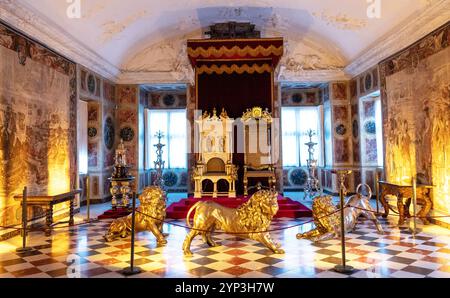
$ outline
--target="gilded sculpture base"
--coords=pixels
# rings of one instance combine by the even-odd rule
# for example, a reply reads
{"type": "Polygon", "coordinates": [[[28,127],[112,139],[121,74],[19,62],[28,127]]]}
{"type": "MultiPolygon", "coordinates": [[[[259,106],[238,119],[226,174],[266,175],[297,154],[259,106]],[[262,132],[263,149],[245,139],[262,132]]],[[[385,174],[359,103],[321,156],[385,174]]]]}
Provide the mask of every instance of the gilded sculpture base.
{"type": "Polygon", "coordinates": [[[190,248],[192,240],[197,236],[201,235],[205,243],[212,247],[217,246],[211,235],[215,229],[222,230],[227,233],[232,233],[241,238],[251,239],[260,242],[275,253],[280,254],[284,253],[280,246],[272,240],[268,231],[273,217],[278,211],[278,193],[271,190],[260,190],[253,195],[248,201],[236,209],[232,208],[228,208],[211,201],[199,202],[192,206],[187,215],[186,221],[191,230],[186,237],[183,244],[183,249],[185,256],[193,256],[190,248]],[[190,216],[192,212],[195,212],[192,227],[190,223],[190,216]]]}
{"type": "MultiPolygon", "coordinates": [[[[152,186],[145,189],[139,197],[140,205],[136,210],[135,219],[135,232],[146,231],[151,231],[157,240],[158,246],[166,244],[167,242],[162,232],[163,222],[165,220],[166,212],[166,194],[162,189],[156,186],[152,186]]],[[[120,218],[113,221],[104,237],[107,242],[113,241],[119,237],[123,238],[128,237],[131,233],[132,216],[131,214],[126,217],[120,218]]]]}
{"type": "MultiPolygon", "coordinates": [[[[333,205],[331,196],[319,196],[314,199],[312,210],[313,212],[314,223],[316,228],[305,233],[301,233],[297,234],[297,239],[308,239],[315,242],[333,239],[341,236],[340,217],[341,217],[337,207],[333,205]]],[[[381,225],[376,217],[376,211],[369,205],[369,198],[360,194],[357,194],[350,197],[345,205],[346,206],[352,206],[344,209],[344,217],[345,233],[355,229],[357,223],[357,219],[362,215],[370,220],[375,224],[379,234],[383,234],[384,233],[381,225]]]]}

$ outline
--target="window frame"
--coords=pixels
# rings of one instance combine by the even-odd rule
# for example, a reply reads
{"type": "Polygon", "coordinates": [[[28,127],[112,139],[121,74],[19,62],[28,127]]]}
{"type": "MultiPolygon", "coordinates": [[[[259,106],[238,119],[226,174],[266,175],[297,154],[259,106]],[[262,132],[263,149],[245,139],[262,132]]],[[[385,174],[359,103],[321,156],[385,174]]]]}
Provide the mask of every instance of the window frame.
{"type": "MultiPolygon", "coordinates": [[[[292,110],[295,112],[295,139],[297,155],[296,160],[297,158],[296,165],[286,165],[283,158],[282,163],[283,168],[302,167],[306,167],[306,161],[308,156],[305,157],[304,165],[302,162],[302,153],[301,146],[307,146],[301,143],[302,133],[303,131],[301,123],[300,111],[302,110],[311,109],[309,110],[315,109],[318,117],[318,133],[317,140],[318,146],[315,147],[315,153],[318,154],[318,166],[323,168],[324,162],[324,122],[323,124],[324,117],[323,113],[324,113],[323,105],[319,105],[317,106],[285,106],[281,107],[281,117],[283,117],[283,111],[292,110]]],[[[285,149],[283,140],[285,133],[285,131],[282,124],[281,130],[282,146],[282,156],[284,156],[284,151],[285,149]]],[[[283,123],[283,118],[280,122],[283,123]]]]}
{"type": "Polygon", "coordinates": [[[167,155],[167,160],[163,159],[165,161],[165,165],[164,169],[179,170],[177,169],[183,170],[188,168],[187,149],[187,131],[185,132],[184,137],[185,144],[186,148],[185,153],[185,157],[184,159],[185,163],[184,167],[171,167],[170,160],[171,145],[170,138],[169,134],[167,132],[169,132],[171,127],[171,122],[170,117],[172,113],[183,112],[184,118],[187,122],[187,108],[171,109],[155,109],[145,108],[144,111],[145,135],[145,157],[144,162],[145,170],[155,170],[154,165],[151,159],[152,154],[151,153],[154,148],[151,142],[154,137],[151,134],[150,122],[151,120],[151,113],[154,112],[165,113],[167,118],[167,123],[166,125],[167,131],[165,137],[167,141],[163,149],[167,155]]]}

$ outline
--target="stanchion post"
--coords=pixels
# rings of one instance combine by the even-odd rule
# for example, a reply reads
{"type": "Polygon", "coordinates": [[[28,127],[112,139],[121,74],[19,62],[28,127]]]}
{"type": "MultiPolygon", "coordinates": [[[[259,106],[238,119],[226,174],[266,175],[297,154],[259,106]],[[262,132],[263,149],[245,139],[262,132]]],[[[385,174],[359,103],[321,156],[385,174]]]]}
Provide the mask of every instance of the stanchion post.
{"type": "Polygon", "coordinates": [[[420,231],[417,227],[416,217],[417,213],[417,181],[415,176],[413,176],[412,179],[412,192],[413,210],[413,228],[411,231],[414,237],[417,233],[420,233],[420,231]]]}
{"type": "Polygon", "coordinates": [[[30,247],[26,247],[27,230],[28,221],[27,204],[27,187],[25,186],[23,190],[22,203],[22,247],[16,249],[16,252],[22,253],[31,251],[34,250],[30,247]]]}
{"type": "Polygon", "coordinates": [[[340,200],[340,213],[341,235],[341,239],[342,261],[342,265],[336,265],[334,268],[335,271],[341,273],[350,273],[354,271],[354,267],[346,265],[345,230],[344,216],[345,200],[344,196],[345,180],[345,176],[351,173],[351,171],[345,170],[339,170],[337,172],[340,183],[340,188],[339,192],[340,200]]]}
{"type": "Polygon", "coordinates": [[[90,179],[89,174],[86,179],[86,202],[87,214],[86,219],[85,221],[89,223],[90,221],[90,179]]]}
{"type": "Polygon", "coordinates": [[[379,212],[379,173],[378,168],[375,172],[375,186],[376,204],[377,215],[378,217],[380,213],[379,212]]]}
{"type": "Polygon", "coordinates": [[[136,193],[133,193],[132,202],[132,213],[131,234],[131,244],[130,263],[130,267],[127,268],[122,271],[122,275],[128,276],[137,274],[141,273],[141,269],[138,267],[134,267],[134,256],[135,236],[135,219],[136,199],[136,193]]]}

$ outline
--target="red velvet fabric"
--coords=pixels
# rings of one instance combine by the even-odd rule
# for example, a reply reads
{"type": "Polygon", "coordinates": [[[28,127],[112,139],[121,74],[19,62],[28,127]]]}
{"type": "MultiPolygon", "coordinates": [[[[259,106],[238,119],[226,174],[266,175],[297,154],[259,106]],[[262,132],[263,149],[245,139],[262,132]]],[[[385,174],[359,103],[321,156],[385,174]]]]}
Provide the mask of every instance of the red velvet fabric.
{"type": "Polygon", "coordinates": [[[240,74],[235,73],[231,74],[223,74],[219,75],[214,73],[210,75],[205,73],[198,76],[198,109],[212,111],[214,107],[220,112],[222,108],[225,108],[230,118],[236,118],[241,117],[247,108],[258,106],[272,110],[272,89],[271,74],[266,72],[261,74],[257,73],[250,74],[246,73],[240,74]]]}
{"type": "MultiPolygon", "coordinates": [[[[273,94],[273,78],[270,72],[259,73],[255,72],[251,74],[245,72],[241,74],[235,73],[229,74],[225,73],[221,74],[214,73],[210,74],[204,73],[197,75],[197,109],[211,112],[215,107],[220,114],[222,108],[225,108],[229,117],[235,119],[240,118],[247,109],[258,106],[264,109],[267,108],[271,111],[273,110],[272,102],[273,94]]],[[[224,55],[220,57],[212,57],[214,56],[202,57],[201,55],[197,57],[189,56],[191,62],[194,67],[208,66],[217,65],[219,68],[222,64],[228,66],[235,64],[239,66],[245,64],[251,66],[255,63],[259,65],[268,64],[275,68],[279,61],[282,55],[276,55],[272,53],[265,56],[261,54],[255,57],[248,54],[243,58],[238,55],[231,57],[224,55]]],[[[206,50],[211,47],[218,49],[225,47],[230,49],[236,46],[242,49],[249,47],[254,49],[260,46],[267,48],[271,46],[278,48],[283,45],[283,38],[264,38],[262,39],[241,39],[219,40],[188,40],[188,47],[194,50],[200,47],[206,50]]],[[[239,177],[238,181],[242,181],[244,161],[244,155],[235,153],[233,156],[233,163],[239,167],[239,177]]],[[[243,187],[242,182],[236,184],[236,189],[239,195],[243,193],[243,187]]],[[[234,152],[237,152],[237,135],[235,132],[235,148],[234,152]]],[[[267,184],[266,180],[263,184],[267,184]]]]}
{"type": "MultiPolygon", "coordinates": [[[[195,50],[198,48],[202,48],[205,50],[212,48],[219,49],[223,47],[230,49],[236,46],[242,49],[249,47],[254,49],[260,46],[267,49],[271,46],[278,48],[282,46],[284,42],[282,38],[260,38],[258,39],[225,39],[221,40],[209,39],[200,39],[188,40],[187,43],[188,48],[195,50]]],[[[223,59],[238,60],[260,58],[270,58],[271,62],[270,64],[274,67],[277,65],[282,55],[277,55],[271,54],[267,56],[262,55],[253,56],[249,54],[244,57],[238,55],[234,56],[229,56],[225,55],[218,57],[207,56],[205,57],[201,55],[197,57],[189,56],[191,63],[194,67],[204,62],[203,61],[199,63],[198,59],[202,60],[205,59],[212,60],[223,59]]]]}
{"type": "MultiPolygon", "coordinates": [[[[247,198],[240,196],[236,198],[226,198],[222,197],[220,198],[214,199],[210,197],[205,197],[201,199],[195,199],[191,197],[183,199],[178,202],[172,204],[166,209],[167,214],[167,218],[174,219],[185,219],[189,210],[193,205],[199,201],[213,201],[226,207],[232,208],[236,208],[238,207],[247,201],[247,198]]],[[[299,202],[282,196],[279,196],[278,200],[279,210],[275,216],[275,218],[294,218],[311,217],[313,212],[310,209],[299,202]]],[[[195,213],[191,213],[191,217],[193,217],[195,213]]]]}
{"type": "MultiPolygon", "coordinates": [[[[272,112],[272,82],[270,73],[264,73],[260,74],[256,73],[250,74],[246,73],[240,74],[234,73],[230,75],[226,74],[218,75],[220,74],[203,74],[198,76],[198,108],[203,111],[208,110],[210,113],[215,107],[220,114],[221,109],[225,108],[230,118],[239,119],[247,109],[258,105],[264,109],[267,108],[272,112]]],[[[238,174],[238,181],[236,188],[238,194],[243,194],[243,178],[244,154],[240,153],[233,153],[233,163],[239,167],[238,174]]],[[[237,152],[237,131],[235,131],[234,152],[237,152]]],[[[223,186],[219,186],[219,190],[226,190],[227,188],[223,186]]],[[[266,179],[261,181],[264,185],[268,185],[266,179]]],[[[234,129],[237,130],[239,126],[234,129]]]]}

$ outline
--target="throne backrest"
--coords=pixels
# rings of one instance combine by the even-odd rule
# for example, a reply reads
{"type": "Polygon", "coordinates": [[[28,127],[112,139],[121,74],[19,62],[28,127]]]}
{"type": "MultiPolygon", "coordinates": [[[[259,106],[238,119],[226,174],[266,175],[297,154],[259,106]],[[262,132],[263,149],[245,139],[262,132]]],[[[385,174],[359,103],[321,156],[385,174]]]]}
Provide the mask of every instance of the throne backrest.
{"type": "Polygon", "coordinates": [[[199,156],[198,160],[206,164],[208,160],[214,157],[220,157],[225,163],[231,160],[232,153],[233,129],[232,124],[234,120],[229,118],[223,109],[219,117],[217,116],[215,108],[211,116],[207,111],[198,119],[196,121],[198,132],[198,150],[199,156]]]}
{"type": "Polygon", "coordinates": [[[226,171],[225,162],[221,159],[217,157],[213,158],[212,158],[207,162],[206,167],[207,172],[212,173],[222,173],[226,171]]]}
{"type": "Polygon", "coordinates": [[[263,111],[260,107],[256,107],[248,110],[244,114],[242,118],[244,133],[244,146],[245,164],[247,167],[256,169],[271,166],[273,162],[272,157],[271,135],[272,123],[272,118],[267,110],[263,111]]]}

